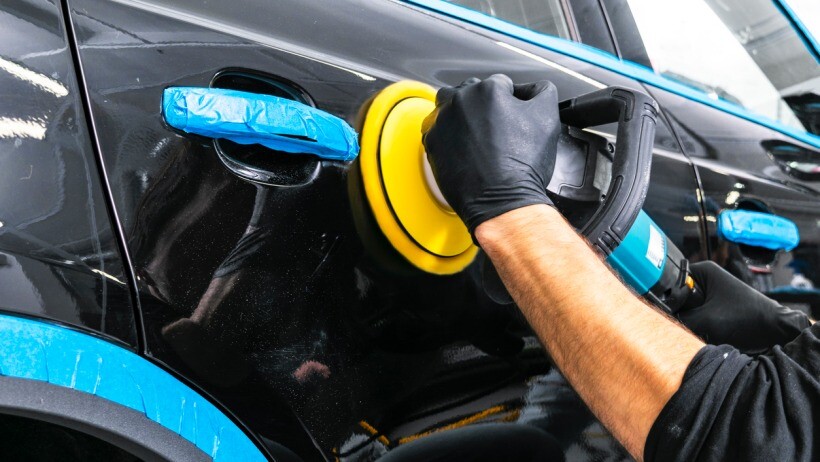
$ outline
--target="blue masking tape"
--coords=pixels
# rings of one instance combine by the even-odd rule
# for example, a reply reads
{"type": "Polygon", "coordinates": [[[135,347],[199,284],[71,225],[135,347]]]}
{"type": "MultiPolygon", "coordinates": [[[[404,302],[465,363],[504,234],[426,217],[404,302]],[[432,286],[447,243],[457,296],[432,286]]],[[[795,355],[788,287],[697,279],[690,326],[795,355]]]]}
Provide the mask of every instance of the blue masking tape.
{"type": "Polygon", "coordinates": [[[278,151],[313,154],[326,159],[347,161],[355,159],[359,151],[357,134],[345,121],[323,111],[292,100],[272,96],[225,89],[194,87],[172,87],[164,89],[162,104],[163,117],[170,126],[185,132],[212,138],[226,139],[242,145],[259,144],[278,151]]]}
{"type": "Polygon", "coordinates": [[[767,294],[787,294],[798,295],[813,296],[820,300],[820,289],[810,288],[806,288],[787,286],[780,286],[774,288],[767,292],[767,294]]]}
{"type": "Polygon", "coordinates": [[[267,459],[242,430],[206,399],[160,368],[134,353],[106,341],[61,326],[8,315],[0,314],[0,375],[41,381],[91,394],[127,407],[144,414],[149,419],[171,430],[192,443],[216,461],[263,461],[267,459]]]}
{"type": "Polygon", "coordinates": [[[543,34],[456,4],[441,0],[404,0],[405,2],[419,6],[523,41],[586,62],[703,104],[777,131],[820,149],[820,136],[805,132],[758,114],[751,112],[740,106],[722,99],[713,99],[705,93],[657,74],[652,69],[630,61],[624,60],[593,47],[557,37],[543,34]]]}
{"type": "Polygon", "coordinates": [[[725,210],[719,214],[717,226],[720,236],[729,241],[747,245],[766,248],[772,250],[793,250],[799,243],[799,232],[795,223],[788,219],[767,213],[745,210],[725,210]]]}

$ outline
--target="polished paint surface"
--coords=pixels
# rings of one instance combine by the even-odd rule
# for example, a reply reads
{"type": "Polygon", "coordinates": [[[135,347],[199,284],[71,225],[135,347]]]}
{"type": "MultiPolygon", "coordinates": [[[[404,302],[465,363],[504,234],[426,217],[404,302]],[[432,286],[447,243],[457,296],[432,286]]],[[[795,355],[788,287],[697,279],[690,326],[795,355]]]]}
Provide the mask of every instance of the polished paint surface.
{"type": "MultiPolygon", "coordinates": [[[[184,1],[162,3],[71,0],[69,4],[103,155],[137,275],[148,343],[148,354],[196,382],[221,401],[261,437],[288,447],[306,459],[368,460],[390,447],[423,437],[438,429],[490,420],[534,424],[561,435],[568,453],[625,458],[625,452],[599,425],[556,373],[514,308],[495,305],[482,296],[474,267],[451,277],[428,276],[405,266],[387,267],[370,249],[371,239],[354,225],[353,212],[364,199],[348,192],[358,165],[322,161],[314,178],[300,186],[259,185],[241,179],[223,166],[210,140],[177,135],[162,124],[158,106],[164,87],[175,85],[207,86],[222,69],[246,70],[266,74],[307,94],[318,108],[339,116],[358,129],[369,98],[393,81],[412,78],[436,86],[503,71],[518,81],[551,78],[563,100],[611,84],[642,87],[613,73],[498,36],[484,36],[395,2],[351,2],[344,8],[328,9],[326,2],[252,3],[242,6],[184,1]]],[[[681,217],[699,214],[694,171],[667,128],[658,127],[658,149],[646,210],[688,256],[700,254],[699,226],[681,217]]],[[[300,172],[300,162],[285,154],[257,149],[233,150],[241,161],[273,170],[300,172]]],[[[604,126],[601,133],[614,135],[614,126],[604,126]]]]}
{"type": "Polygon", "coordinates": [[[59,4],[33,0],[10,0],[0,3],[0,309],[59,321],[99,332],[136,347],[137,343],[133,308],[123,272],[123,265],[107,210],[94,152],[91,146],[74,68],[59,4]]]}

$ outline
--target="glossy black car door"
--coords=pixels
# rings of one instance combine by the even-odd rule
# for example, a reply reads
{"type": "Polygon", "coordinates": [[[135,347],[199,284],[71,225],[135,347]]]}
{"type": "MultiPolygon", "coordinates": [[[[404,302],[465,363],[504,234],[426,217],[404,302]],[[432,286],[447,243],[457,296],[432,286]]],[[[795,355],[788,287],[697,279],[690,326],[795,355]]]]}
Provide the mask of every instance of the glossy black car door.
{"type": "Polygon", "coordinates": [[[681,137],[684,148],[697,167],[703,188],[711,258],[753,287],[775,299],[816,315],[820,309],[820,293],[815,289],[820,283],[817,272],[820,267],[820,181],[803,181],[798,172],[792,174],[777,160],[775,149],[787,147],[789,151],[804,151],[820,159],[820,151],[809,145],[771,129],[659,89],[651,89],[652,95],[663,104],[676,131],[681,137]],[[789,218],[798,226],[800,244],[792,250],[778,252],[728,241],[718,233],[717,218],[722,211],[738,209],[758,211],[789,218]]]}
{"type": "MultiPolygon", "coordinates": [[[[418,439],[439,428],[485,421],[531,423],[559,435],[566,448],[624,458],[622,448],[601,430],[567,385],[551,369],[548,361],[513,309],[483,304],[468,273],[447,277],[392,273],[372,264],[351,217],[358,200],[350,191],[357,165],[286,154],[182,135],[164,125],[160,111],[161,94],[167,86],[220,86],[295,98],[340,117],[359,129],[362,110],[375,93],[393,81],[412,78],[438,87],[503,71],[519,82],[548,78],[556,84],[563,99],[615,84],[641,89],[634,81],[563,56],[394,1],[249,1],[242,4],[188,0],[170,2],[71,0],[67,1],[101,151],[136,276],[146,333],[146,353],[202,387],[269,443],[272,453],[291,451],[304,459],[369,460],[400,444],[418,439]],[[265,185],[248,181],[220,159],[221,153],[272,173],[265,185]],[[518,353],[502,356],[510,342],[518,353]]],[[[689,256],[698,257],[702,250],[698,225],[682,217],[699,215],[694,171],[666,126],[659,126],[647,211],[689,256]]],[[[613,127],[601,127],[603,135],[613,135],[613,127]]]]}
{"type": "Polygon", "coordinates": [[[59,4],[24,0],[10,0],[0,3],[0,309],[31,316],[46,318],[103,334],[134,349],[138,346],[135,317],[115,231],[101,184],[97,161],[90,139],[80,90],[59,4]]]}

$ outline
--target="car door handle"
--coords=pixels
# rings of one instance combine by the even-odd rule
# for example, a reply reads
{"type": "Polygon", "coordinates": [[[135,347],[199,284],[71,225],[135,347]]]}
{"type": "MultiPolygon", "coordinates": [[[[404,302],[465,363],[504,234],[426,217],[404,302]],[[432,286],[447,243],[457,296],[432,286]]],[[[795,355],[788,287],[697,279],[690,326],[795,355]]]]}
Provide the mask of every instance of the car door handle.
{"type": "MultiPolygon", "coordinates": [[[[326,112],[295,101],[270,95],[218,88],[188,87],[169,87],[164,90],[162,101],[162,114],[165,121],[171,128],[187,133],[217,140],[225,140],[244,146],[260,145],[274,151],[270,155],[289,154],[296,156],[312,155],[322,159],[347,162],[355,159],[359,151],[357,134],[345,121],[326,112]]],[[[236,159],[217,148],[220,159],[226,167],[234,173],[253,182],[275,184],[278,173],[254,166],[236,159]]]]}
{"type": "Polygon", "coordinates": [[[791,251],[798,245],[800,240],[799,231],[796,224],[789,219],[768,213],[746,210],[724,210],[718,215],[717,228],[719,236],[728,241],[740,244],[763,248],[775,251],[782,250],[791,251]]]}
{"type": "Polygon", "coordinates": [[[804,147],[799,146],[782,140],[764,140],[761,144],[766,151],[784,173],[796,179],[804,181],[820,181],[820,152],[804,147]]]}

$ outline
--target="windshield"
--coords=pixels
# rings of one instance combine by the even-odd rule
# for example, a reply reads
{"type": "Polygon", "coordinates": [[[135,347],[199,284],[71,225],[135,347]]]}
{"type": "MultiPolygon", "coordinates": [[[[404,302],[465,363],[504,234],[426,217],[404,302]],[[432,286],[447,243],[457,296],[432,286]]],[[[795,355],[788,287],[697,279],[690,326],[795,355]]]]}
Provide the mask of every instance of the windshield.
{"type": "Polygon", "coordinates": [[[653,67],[657,73],[706,93],[712,98],[725,100],[796,129],[818,134],[816,107],[820,102],[820,65],[787,19],[771,0],[628,0],[631,9],[653,67]]]}
{"type": "Polygon", "coordinates": [[[786,5],[790,8],[812,35],[816,39],[820,39],[820,3],[816,0],[786,0],[786,5]]]}

